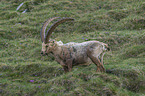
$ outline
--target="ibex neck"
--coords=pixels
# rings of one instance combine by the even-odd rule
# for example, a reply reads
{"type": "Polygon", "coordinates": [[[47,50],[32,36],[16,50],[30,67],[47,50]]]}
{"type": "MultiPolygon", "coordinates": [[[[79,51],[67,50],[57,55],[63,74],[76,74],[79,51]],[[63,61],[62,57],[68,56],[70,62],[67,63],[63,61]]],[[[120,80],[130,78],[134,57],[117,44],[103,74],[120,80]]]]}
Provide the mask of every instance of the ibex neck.
{"type": "Polygon", "coordinates": [[[55,55],[57,55],[61,53],[61,48],[62,47],[58,46],[51,52],[55,55]]]}

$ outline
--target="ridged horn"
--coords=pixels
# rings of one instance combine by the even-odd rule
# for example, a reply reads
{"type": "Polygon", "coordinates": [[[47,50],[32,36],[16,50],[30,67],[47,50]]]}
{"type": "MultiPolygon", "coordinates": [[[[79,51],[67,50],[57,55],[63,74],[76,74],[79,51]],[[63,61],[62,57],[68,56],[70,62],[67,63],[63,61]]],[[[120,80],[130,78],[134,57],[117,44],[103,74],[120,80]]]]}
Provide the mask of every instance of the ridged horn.
{"type": "Polygon", "coordinates": [[[49,42],[49,39],[52,33],[58,25],[59,25],[64,22],[69,21],[74,21],[74,19],[72,18],[63,18],[57,21],[51,26],[47,32],[45,39],[45,43],[49,42]]]}
{"type": "Polygon", "coordinates": [[[46,20],[41,29],[40,35],[41,37],[41,41],[44,42],[45,38],[45,31],[49,23],[55,19],[60,18],[58,17],[53,17],[55,18],[50,18],[47,20],[46,20]]]}

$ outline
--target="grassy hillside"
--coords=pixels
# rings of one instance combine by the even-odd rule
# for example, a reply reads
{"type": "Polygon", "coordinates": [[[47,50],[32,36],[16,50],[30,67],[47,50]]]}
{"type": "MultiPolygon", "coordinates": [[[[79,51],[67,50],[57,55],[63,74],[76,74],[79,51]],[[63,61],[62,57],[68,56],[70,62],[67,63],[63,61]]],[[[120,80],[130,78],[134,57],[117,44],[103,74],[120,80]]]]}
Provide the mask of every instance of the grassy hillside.
{"type": "Polygon", "coordinates": [[[144,0],[1,0],[0,5],[0,96],[144,96],[145,94],[145,4],[144,0]],[[89,66],[78,66],[74,67],[72,71],[66,74],[64,72],[62,68],[54,59],[51,55],[42,57],[40,54],[41,49],[41,45],[40,32],[43,22],[47,19],[51,17],[57,17],[70,17],[75,18],[75,22],[68,22],[63,24],[56,28],[55,32],[52,34],[51,38],[58,40],[62,40],[64,43],[71,42],[81,42],[93,40],[97,40],[106,43],[111,47],[111,51],[106,53],[104,57],[104,65],[106,69],[106,73],[97,73],[96,71],[97,67],[93,64],[89,66]],[[23,3],[19,10],[16,10],[18,6],[23,3]],[[24,10],[27,10],[24,14],[24,10]]]}

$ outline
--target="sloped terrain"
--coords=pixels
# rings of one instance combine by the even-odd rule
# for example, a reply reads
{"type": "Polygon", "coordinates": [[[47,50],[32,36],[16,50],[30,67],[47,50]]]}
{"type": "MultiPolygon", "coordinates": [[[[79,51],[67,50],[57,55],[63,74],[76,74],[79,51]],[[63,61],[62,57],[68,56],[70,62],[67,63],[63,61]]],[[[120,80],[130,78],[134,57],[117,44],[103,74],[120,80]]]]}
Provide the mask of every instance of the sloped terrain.
{"type": "MultiPolygon", "coordinates": [[[[93,0],[34,0],[1,0],[0,5],[0,95],[5,96],[64,96],[144,96],[145,94],[145,49],[145,2],[142,0],[93,0]],[[106,69],[106,73],[97,73],[96,71],[97,67],[93,64],[89,66],[75,66],[71,72],[65,74],[62,68],[54,59],[51,55],[47,56],[40,56],[41,46],[40,31],[43,23],[47,19],[51,17],[57,17],[70,17],[76,20],[73,22],[67,22],[57,27],[51,38],[58,40],[62,40],[64,43],[71,42],[82,42],[86,41],[97,40],[109,44],[111,51],[106,53],[104,57],[104,65],[106,69]],[[20,4],[22,5],[18,10],[20,4]]],[[[48,27],[50,27],[52,23],[48,27]]]]}

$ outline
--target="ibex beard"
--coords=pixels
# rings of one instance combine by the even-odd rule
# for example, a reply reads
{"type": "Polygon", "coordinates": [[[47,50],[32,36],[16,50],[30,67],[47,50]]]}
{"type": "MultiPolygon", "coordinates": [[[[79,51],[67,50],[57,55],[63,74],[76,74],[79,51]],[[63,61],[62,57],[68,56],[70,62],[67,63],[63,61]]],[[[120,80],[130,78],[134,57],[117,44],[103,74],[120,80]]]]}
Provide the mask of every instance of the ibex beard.
{"type": "Polygon", "coordinates": [[[42,45],[42,49],[41,53],[42,55],[46,55],[50,53],[54,56],[56,61],[62,66],[65,72],[68,72],[72,70],[73,66],[80,65],[88,65],[92,63],[94,63],[97,67],[97,72],[105,72],[105,69],[103,65],[103,57],[106,51],[109,51],[110,49],[107,44],[103,43],[104,42],[94,41],[90,41],[79,43],[72,42],[65,44],[64,45],[61,41],[49,40],[51,34],[54,29],[60,24],[66,21],[71,21],[75,19],[69,18],[64,18],[59,20],[53,24],[47,32],[46,37],[45,34],[45,30],[49,22],[50,22],[55,19],[57,19],[57,17],[55,17],[47,20],[42,27],[41,34],[42,45]]]}

